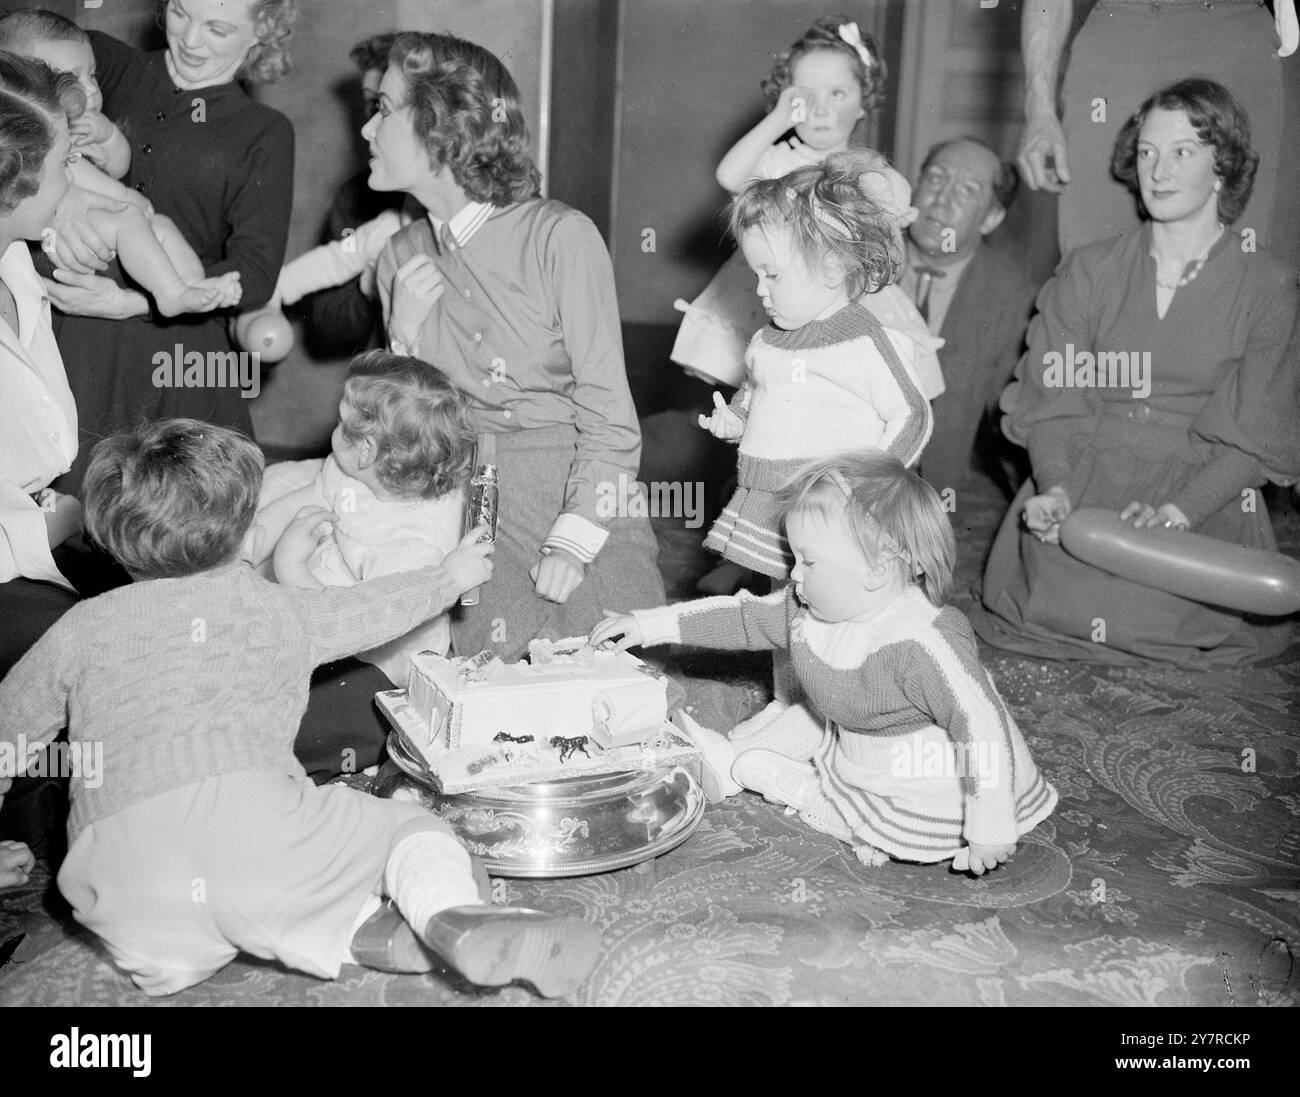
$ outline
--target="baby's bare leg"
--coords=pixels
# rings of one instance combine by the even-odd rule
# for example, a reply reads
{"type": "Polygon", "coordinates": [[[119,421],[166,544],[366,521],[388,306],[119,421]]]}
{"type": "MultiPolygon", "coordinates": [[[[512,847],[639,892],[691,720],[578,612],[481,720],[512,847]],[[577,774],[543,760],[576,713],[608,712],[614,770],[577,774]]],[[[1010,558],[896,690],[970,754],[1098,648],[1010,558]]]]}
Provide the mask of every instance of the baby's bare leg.
{"type": "Polygon", "coordinates": [[[156,212],[150,224],[155,236],[183,281],[189,284],[197,283],[204,278],[204,269],[201,259],[185,239],[173,220],[165,215],[156,212]]]}
{"type": "Polygon", "coordinates": [[[152,230],[183,280],[192,288],[213,289],[218,290],[217,308],[228,308],[238,304],[242,296],[242,288],[237,271],[210,278],[205,277],[202,260],[188,243],[174,222],[166,215],[155,213],[150,223],[152,230]]]}
{"type": "Polygon", "coordinates": [[[237,303],[241,292],[237,272],[210,279],[199,278],[191,284],[182,277],[142,212],[133,207],[118,213],[92,209],[90,216],[92,223],[101,236],[115,248],[126,271],[153,296],[160,312],[168,317],[190,312],[203,312],[237,303]]]}

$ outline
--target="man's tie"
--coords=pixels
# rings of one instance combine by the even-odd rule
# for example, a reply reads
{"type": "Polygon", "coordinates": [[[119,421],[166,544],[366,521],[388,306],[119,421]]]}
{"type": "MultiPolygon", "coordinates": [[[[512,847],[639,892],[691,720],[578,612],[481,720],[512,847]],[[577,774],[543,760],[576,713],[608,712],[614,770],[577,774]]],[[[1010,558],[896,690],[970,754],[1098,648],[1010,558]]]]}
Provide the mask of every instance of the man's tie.
{"type": "Polygon", "coordinates": [[[916,269],[917,282],[915,303],[922,318],[928,322],[929,318],[929,300],[933,279],[944,277],[946,272],[933,268],[921,267],[916,269]]]}

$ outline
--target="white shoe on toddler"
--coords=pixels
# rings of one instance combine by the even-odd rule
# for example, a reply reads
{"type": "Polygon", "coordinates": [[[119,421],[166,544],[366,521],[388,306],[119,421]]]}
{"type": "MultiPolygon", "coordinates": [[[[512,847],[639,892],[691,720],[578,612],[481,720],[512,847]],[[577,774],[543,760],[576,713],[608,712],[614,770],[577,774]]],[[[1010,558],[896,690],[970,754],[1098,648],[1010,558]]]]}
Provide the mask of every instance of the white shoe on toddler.
{"type": "Polygon", "coordinates": [[[760,793],[769,802],[788,806],[796,811],[802,811],[816,800],[817,788],[816,772],[811,764],[793,760],[774,751],[756,748],[738,753],[731,769],[731,776],[743,787],[760,793]]]}
{"type": "Polygon", "coordinates": [[[733,779],[731,771],[736,757],[736,751],[728,739],[720,733],[702,726],[684,711],[679,711],[676,716],[680,726],[702,753],[701,787],[708,803],[717,803],[742,791],[742,786],[733,779]]]}

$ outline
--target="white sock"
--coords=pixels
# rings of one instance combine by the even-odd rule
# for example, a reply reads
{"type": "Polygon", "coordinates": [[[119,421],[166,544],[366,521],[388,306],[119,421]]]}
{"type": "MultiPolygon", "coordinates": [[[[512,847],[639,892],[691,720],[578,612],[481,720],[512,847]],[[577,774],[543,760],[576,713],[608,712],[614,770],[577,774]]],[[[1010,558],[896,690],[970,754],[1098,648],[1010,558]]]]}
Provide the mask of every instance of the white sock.
{"type": "Polygon", "coordinates": [[[470,855],[453,835],[435,831],[420,831],[402,840],[390,854],[384,870],[385,887],[408,924],[421,934],[434,914],[453,907],[482,905],[482,899],[472,873],[470,855]]]}

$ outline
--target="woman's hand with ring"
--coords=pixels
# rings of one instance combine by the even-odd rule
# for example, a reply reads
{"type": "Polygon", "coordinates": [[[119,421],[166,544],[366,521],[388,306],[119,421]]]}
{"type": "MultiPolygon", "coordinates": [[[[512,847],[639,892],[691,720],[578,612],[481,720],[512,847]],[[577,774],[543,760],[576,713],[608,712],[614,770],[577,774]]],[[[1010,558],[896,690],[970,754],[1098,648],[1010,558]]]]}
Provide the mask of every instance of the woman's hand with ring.
{"type": "Polygon", "coordinates": [[[1132,520],[1134,529],[1153,528],[1169,528],[1185,530],[1190,528],[1190,522],[1182,511],[1171,503],[1164,504],[1157,508],[1134,500],[1121,511],[1119,516],[1121,523],[1132,520]]]}

